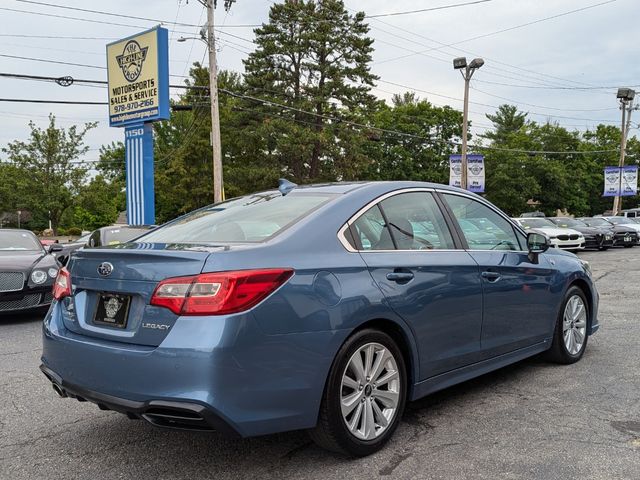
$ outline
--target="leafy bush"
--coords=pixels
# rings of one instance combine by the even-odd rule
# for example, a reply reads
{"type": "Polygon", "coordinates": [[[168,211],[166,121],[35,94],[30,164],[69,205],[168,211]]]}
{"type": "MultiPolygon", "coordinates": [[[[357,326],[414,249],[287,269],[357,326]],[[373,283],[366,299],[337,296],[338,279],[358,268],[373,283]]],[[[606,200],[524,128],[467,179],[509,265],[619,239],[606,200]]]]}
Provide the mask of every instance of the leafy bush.
{"type": "Polygon", "coordinates": [[[82,230],[80,228],[76,227],[69,227],[71,228],[67,229],[66,234],[70,236],[79,236],[82,234],[82,230]]]}

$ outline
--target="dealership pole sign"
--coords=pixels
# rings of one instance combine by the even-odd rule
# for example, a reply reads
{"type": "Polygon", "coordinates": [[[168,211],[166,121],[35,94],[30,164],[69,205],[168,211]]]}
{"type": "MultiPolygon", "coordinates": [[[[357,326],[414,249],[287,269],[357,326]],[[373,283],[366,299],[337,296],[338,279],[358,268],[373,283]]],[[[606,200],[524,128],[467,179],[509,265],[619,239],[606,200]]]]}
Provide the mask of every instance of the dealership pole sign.
{"type": "Polygon", "coordinates": [[[109,105],[109,124],[113,127],[125,127],[126,188],[127,222],[132,225],[155,224],[153,133],[151,122],[169,118],[168,30],[160,26],[106,45],[109,105]]]}
{"type": "MultiPolygon", "coordinates": [[[[484,156],[476,154],[467,154],[467,180],[468,190],[476,193],[480,193],[484,192],[485,182],[484,156]]],[[[450,179],[449,184],[457,187],[461,187],[462,165],[462,156],[459,154],[453,154],[449,156],[450,168],[450,179]]]]}
{"type": "Polygon", "coordinates": [[[633,196],[637,194],[638,188],[638,166],[625,166],[623,167],[605,167],[604,172],[604,191],[603,196],[633,196]]]}

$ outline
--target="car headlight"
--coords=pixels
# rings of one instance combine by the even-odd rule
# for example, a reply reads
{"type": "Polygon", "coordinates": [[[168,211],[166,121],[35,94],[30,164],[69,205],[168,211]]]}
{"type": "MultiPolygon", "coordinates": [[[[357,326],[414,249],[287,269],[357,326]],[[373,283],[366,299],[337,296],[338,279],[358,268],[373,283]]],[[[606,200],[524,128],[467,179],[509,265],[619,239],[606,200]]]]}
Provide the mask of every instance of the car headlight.
{"type": "Polygon", "coordinates": [[[31,279],[33,283],[37,284],[41,284],[47,281],[47,274],[45,271],[39,270],[34,270],[31,274],[31,279]]]}
{"type": "Polygon", "coordinates": [[[590,276],[592,275],[592,272],[591,267],[589,262],[584,260],[580,260],[581,263],[586,273],[590,276]]]}
{"type": "Polygon", "coordinates": [[[53,278],[57,278],[56,277],[58,273],[58,269],[56,268],[49,268],[47,274],[48,272],[49,277],[53,278]]]}
{"type": "Polygon", "coordinates": [[[607,233],[605,236],[606,240],[611,240],[613,237],[614,236],[610,233],[607,233]]]}

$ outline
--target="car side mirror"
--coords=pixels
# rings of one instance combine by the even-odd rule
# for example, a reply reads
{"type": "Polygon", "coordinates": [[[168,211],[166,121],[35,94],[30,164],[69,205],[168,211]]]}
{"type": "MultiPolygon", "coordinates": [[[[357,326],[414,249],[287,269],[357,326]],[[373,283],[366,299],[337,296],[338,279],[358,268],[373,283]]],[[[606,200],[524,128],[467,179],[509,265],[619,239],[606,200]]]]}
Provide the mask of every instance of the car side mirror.
{"type": "Polygon", "coordinates": [[[51,244],[48,248],[48,253],[50,253],[50,254],[63,251],[63,246],[59,244],[53,243],[55,244],[51,244]]]}
{"type": "Polygon", "coordinates": [[[529,232],[527,235],[527,246],[530,260],[532,261],[538,257],[536,256],[547,251],[550,247],[550,243],[548,237],[540,233],[534,232],[529,232]]]}

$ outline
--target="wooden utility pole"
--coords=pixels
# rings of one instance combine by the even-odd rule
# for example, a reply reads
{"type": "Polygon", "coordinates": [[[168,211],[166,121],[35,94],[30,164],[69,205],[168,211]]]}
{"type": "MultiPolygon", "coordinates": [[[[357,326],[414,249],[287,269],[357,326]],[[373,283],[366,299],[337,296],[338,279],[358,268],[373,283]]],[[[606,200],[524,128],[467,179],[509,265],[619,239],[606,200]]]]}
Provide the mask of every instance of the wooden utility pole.
{"type": "Polygon", "coordinates": [[[209,52],[210,95],[211,109],[211,135],[213,174],[214,203],[220,203],[223,199],[223,177],[220,126],[217,81],[217,70],[215,40],[214,29],[214,18],[215,0],[203,0],[207,9],[207,44],[209,52]]]}

